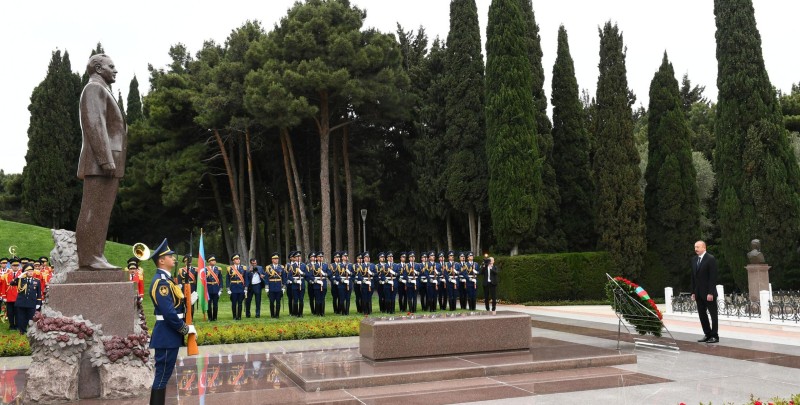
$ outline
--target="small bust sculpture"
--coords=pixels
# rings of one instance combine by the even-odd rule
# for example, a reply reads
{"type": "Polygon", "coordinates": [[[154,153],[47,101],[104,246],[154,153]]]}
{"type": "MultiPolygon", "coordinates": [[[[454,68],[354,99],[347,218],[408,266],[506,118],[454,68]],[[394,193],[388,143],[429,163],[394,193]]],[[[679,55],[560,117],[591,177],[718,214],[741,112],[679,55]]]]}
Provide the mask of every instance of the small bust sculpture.
{"type": "Polygon", "coordinates": [[[754,238],[751,242],[751,251],[747,255],[750,264],[764,264],[765,260],[764,256],[760,249],[761,248],[760,244],[760,240],[754,238]]]}

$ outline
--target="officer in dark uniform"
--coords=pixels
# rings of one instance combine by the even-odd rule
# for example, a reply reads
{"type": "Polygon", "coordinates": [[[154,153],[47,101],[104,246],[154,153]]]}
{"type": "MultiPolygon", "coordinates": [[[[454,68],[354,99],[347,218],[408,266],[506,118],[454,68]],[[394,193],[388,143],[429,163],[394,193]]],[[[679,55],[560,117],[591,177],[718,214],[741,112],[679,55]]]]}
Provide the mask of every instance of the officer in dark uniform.
{"type": "MultiPolygon", "coordinates": [[[[316,305],[314,293],[314,281],[313,277],[308,277],[306,286],[308,297],[309,302],[311,309],[311,313],[316,316],[316,305]]],[[[313,275],[312,264],[316,262],[316,252],[312,251],[308,255],[308,261],[306,264],[306,268],[309,274],[313,275]]]]}
{"type": "Polygon", "coordinates": [[[406,292],[406,303],[408,312],[415,313],[417,309],[417,291],[419,283],[419,277],[421,273],[421,268],[419,264],[415,262],[415,252],[411,250],[408,254],[409,262],[406,267],[403,277],[404,277],[406,292]]]}
{"type": "Polygon", "coordinates": [[[466,260],[466,253],[462,251],[459,255],[459,263],[456,264],[458,275],[458,296],[461,310],[467,309],[467,278],[466,274],[467,270],[466,260]]]}
{"type": "Polygon", "coordinates": [[[349,310],[353,283],[352,278],[353,273],[351,264],[347,262],[348,255],[347,252],[342,252],[341,256],[342,258],[342,262],[339,267],[337,274],[335,275],[338,289],[339,308],[341,315],[349,315],[349,310]]]}
{"type": "Polygon", "coordinates": [[[386,262],[385,260],[386,256],[384,252],[379,252],[378,256],[379,260],[378,264],[376,266],[376,271],[375,278],[377,281],[375,284],[378,294],[379,305],[379,309],[381,313],[386,313],[385,296],[384,288],[383,287],[385,282],[384,279],[384,274],[386,270],[386,262]]]}
{"type": "Polygon", "coordinates": [[[469,309],[473,311],[476,310],[477,280],[480,270],[478,263],[474,262],[474,256],[472,252],[468,252],[467,257],[467,261],[465,267],[462,271],[466,277],[467,301],[469,309]]]}
{"type": "Polygon", "coordinates": [[[436,256],[434,251],[430,251],[428,254],[427,270],[423,270],[423,275],[428,279],[427,288],[427,310],[431,312],[435,312],[437,307],[437,303],[439,284],[439,272],[437,269],[437,263],[435,263],[435,258],[436,256]]]}
{"type": "Polygon", "coordinates": [[[356,253],[356,262],[353,266],[353,283],[351,284],[352,290],[355,296],[356,309],[357,313],[362,313],[362,289],[363,277],[362,273],[363,261],[363,257],[362,253],[356,253]]]}
{"type": "Polygon", "coordinates": [[[454,252],[449,250],[448,255],[449,261],[445,265],[445,272],[444,272],[447,282],[447,295],[450,311],[454,311],[456,308],[456,303],[458,296],[459,273],[460,269],[459,263],[454,262],[454,252]]]}
{"type": "Polygon", "coordinates": [[[335,251],[333,256],[334,262],[330,264],[329,268],[330,270],[328,276],[330,284],[330,289],[332,297],[332,301],[333,309],[335,314],[340,314],[341,312],[339,305],[338,282],[336,279],[339,269],[341,266],[341,252],[335,251]]]}
{"type": "MultiPolygon", "coordinates": [[[[183,266],[178,271],[176,277],[176,281],[182,291],[185,284],[189,284],[192,293],[195,293],[197,288],[197,269],[191,266],[192,262],[192,256],[187,254],[182,258],[183,266]]],[[[194,316],[194,305],[192,305],[191,312],[194,316]]],[[[135,257],[131,259],[136,259],[135,257]]],[[[138,265],[138,258],[137,263],[138,265]]]]}
{"type": "Polygon", "coordinates": [[[324,307],[325,293],[327,289],[327,274],[323,269],[321,263],[317,262],[322,259],[322,255],[317,255],[316,252],[312,255],[313,259],[307,269],[311,276],[313,277],[311,287],[313,291],[313,298],[311,301],[312,309],[312,313],[318,316],[324,316],[324,307]]]}
{"type": "Polygon", "coordinates": [[[398,289],[396,294],[399,305],[400,312],[407,312],[407,288],[406,284],[405,275],[408,271],[407,254],[406,252],[400,252],[400,258],[399,271],[397,271],[397,285],[398,289]]]}
{"type": "Polygon", "coordinates": [[[222,273],[218,266],[216,266],[216,259],[214,254],[208,256],[207,261],[208,264],[206,268],[206,283],[209,297],[208,308],[208,315],[209,321],[216,321],[218,314],[218,303],[222,290],[222,273]]]}
{"type": "Polygon", "coordinates": [[[363,255],[362,276],[362,309],[364,315],[370,315],[372,312],[372,299],[375,287],[374,278],[376,272],[375,267],[370,261],[370,257],[369,252],[364,252],[363,255]]]}
{"type": "Polygon", "coordinates": [[[294,302],[295,298],[294,294],[292,278],[291,277],[290,272],[293,267],[294,258],[296,251],[290,251],[287,260],[287,262],[284,267],[285,269],[283,276],[283,283],[285,286],[285,292],[287,297],[290,316],[294,316],[293,309],[295,305],[294,302]]]}
{"type": "Polygon", "coordinates": [[[285,271],[283,266],[279,263],[280,255],[276,252],[272,254],[271,259],[272,263],[265,269],[267,280],[267,288],[270,304],[270,314],[272,318],[279,318],[284,285],[284,275],[285,271]]]}
{"type": "Polygon", "coordinates": [[[448,296],[447,285],[447,280],[445,256],[445,252],[440,252],[438,257],[439,261],[437,264],[437,270],[439,274],[439,289],[438,294],[439,308],[443,310],[447,309],[448,296]]]}
{"type": "Polygon", "coordinates": [[[34,266],[30,263],[23,265],[24,274],[17,278],[17,288],[18,294],[15,306],[16,314],[16,320],[20,334],[25,334],[27,330],[28,324],[33,318],[37,309],[40,307],[41,287],[41,281],[34,276],[34,266]]]}
{"type": "Polygon", "coordinates": [[[304,301],[305,297],[304,290],[304,282],[307,276],[305,264],[301,262],[301,254],[299,251],[295,251],[290,266],[287,268],[289,284],[292,290],[293,301],[291,302],[290,309],[291,315],[302,318],[304,309],[304,301]]]}
{"type": "Polygon", "coordinates": [[[246,277],[248,281],[248,288],[245,301],[245,309],[246,317],[250,319],[251,313],[251,301],[255,299],[255,317],[260,319],[261,300],[262,292],[266,282],[266,275],[262,266],[257,265],[257,259],[251,257],[249,270],[247,273],[246,277]]]}
{"type": "Polygon", "coordinates": [[[395,299],[397,292],[397,277],[400,269],[399,264],[393,262],[393,253],[391,252],[386,253],[387,261],[382,278],[384,282],[383,286],[384,290],[385,306],[385,312],[392,314],[395,310],[395,299]]]}
{"type": "Polygon", "coordinates": [[[162,243],[153,252],[151,257],[157,268],[150,286],[150,296],[153,303],[156,321],[151,335],[150,348],[155,349],[155,363],[154,367],[155,375],[150,398],[150,404],[165,404],[166,389],[174,369],[179,349],[183,343],[183,337],[191,333],[196,333],[195,326],[184,323],[185,300],[180,288],[172,281],[171,272],[176,265],[175,252],[168,247],[168,242],[165,238],[162,243]]]}
{"type": "Polygon", "coordinates": [[[235,254],[230,258],[233,264],[229,266],[226,278],[227,291],[230,296],[232,307],[232,316],[234,320],[241,320],[244,299],[248,281],[245,276],[247,271],[246,267],[240,264],[240,254],[235,254]]]}
{"type": "Polygon", "coordinates": [[[426,251],[422,251],[420,257],[421,261],[420,266],[420,274],[419,283],[418,294],[421,310],[428,310],[427,297],[427,288],[428,284],[427,282],[428,278],[427,275],[428,265],[427,261],[428,257],[428,253],[426,251]]]}
{"type": "Polygon", "coordinates": [[[324,253],[321,251],[317,251],[317,263],[320,268],[326,279],[324,280],[322,286],[322,298],[321,307],[319,308],[321,316],[324,316],[326,311],[326,297],[330,284],[330,275],[331,273],[329,264],[324,262],[324,253]]]}

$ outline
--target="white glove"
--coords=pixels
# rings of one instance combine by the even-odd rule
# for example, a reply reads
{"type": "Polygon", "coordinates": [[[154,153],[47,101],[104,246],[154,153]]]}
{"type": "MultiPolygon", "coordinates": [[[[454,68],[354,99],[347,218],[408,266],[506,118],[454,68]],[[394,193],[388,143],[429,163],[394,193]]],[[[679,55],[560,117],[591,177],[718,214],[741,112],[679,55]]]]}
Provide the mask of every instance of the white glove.
{"type": "Polygon", "coordinates": [[[265,289],[266,293],[269,293],[269,288],[268,285],[265,289]]]}
{"type": "Polygon", "coordinates": [[[196,291],[191,293],[191,302],[193,306],[196,302],[198,298],[198,295],[196,291]]]}
{"type": "Polygon", "coordinates": [[[286,289],[285,287],[282,287],[281,291],[283,292],[281,293],[285,293],[286,289]]]}
{"type": "Polygon", "coordinates": [[[229,289],[227,289],[227,294],[230,295],[231,295],[231,290],[229,289]]]}
{"type": "Polygon", "coordinates": [[[222,291],[221,290],[218,292],[218,296],[221,296],[222,291]]]}
{"type": "Polygon", "coordinates": [[[188,334],[195,334],[197,333],[196,329],[194,325],[188,325],[188,334]]]}
{"type": "Polygon", "coordinates": [[[35,309],[38,309],[36,310],[40,309],[41,306],[40,305],[36,305],[35,309]]]}

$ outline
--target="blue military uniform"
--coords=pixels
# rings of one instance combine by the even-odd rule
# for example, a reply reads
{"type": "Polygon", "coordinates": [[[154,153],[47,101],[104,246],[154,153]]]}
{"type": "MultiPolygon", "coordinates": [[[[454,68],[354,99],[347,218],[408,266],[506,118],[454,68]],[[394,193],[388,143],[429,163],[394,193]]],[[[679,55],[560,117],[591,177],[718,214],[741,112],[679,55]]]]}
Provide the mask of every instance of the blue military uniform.
{"type": "MultiPolygon", "coordinates": [[[[247,288],[249,280],[244,276],[247,272],[246,266],[238,265],[230,265],[226,275],[226,283],[228,291],[230,295],[232,310],[232,316],[234,320],[241,320],[245,292],[247,288]]],[[[240,258],[239,254],[234,254],[231,258],[232,263],[236,259],[240,258]]]]}
{"type": "Polygon", "coordinates": [[[426,309],[431,312],[435,312],[437,307],[437,298],[439,286],[439,272],[437,269],[437,264],[435,261],[435,254],[432,250],[429,254],[429,258],[428,262],[423,270],[423,277],[427,279],[427,286],[426,284],[427,292],[427,307],[422,309],[426,309]]]}
{"type": "Polygon", "coordinates": [[[280,313],[281,301],[283,293],[285,271],[283,266],[278,263],[279,257],[277,252],[272,254],[273,263],[266,267],[265,271],[267,279],[267,288],[270,305],[270,314],[272,318],[279,318],[280,313]]]}
{"type": "MultiPolygon", "coordinates": [[[[327,272],[323,269],[323,265],[320,263],[315,261],[308,266],[307,267],[312,283],[311,285],[313,290],[312,313],[319,316],[324,316],[324,307],[325,293],[327,289],[327,272]]],[[[322,255],[314,253],[312,257],[317,257],[321,259],[322,255]]]]}
{"type": "Polygon", "coordinates": [[[351,289],[355,296],[355,300],[357,313],[363,313],[362,306],[362,288],[363,278],[362,274],[363,260],[363,256],[360,252],[356,256],[356,263],[352,265],[353,271],[351,289]]]}
{"type": "Polygon", "coordinates": [[[453,259],[454,254],[451,250],[448,254],[450,261],[444,263],[444,274],[446,278],[447,297],[449,305],[449,309],[453,312],[456,308],[456,302],[458,295],[458,290],[460,267],[460,263],[454,262],[453,259]]]}
{"type": "Polygon", "coordinates": [[[334,252],[334,262],[329,265],[328,279],[330,283],[330,289],[332,297],[332,301],[333,309],[335,314],[340,314],[341,310],[339,306],[338,281],[337,283],[336,276],[340,263],[337,259],[341,259],[341,252],[336,251],[338,252],[334,252]]]}
{"type": "Polygon", "coordinates": [[[386,304],[385,295],[383,287],[385,282],[383,276],[386,267],[385,258],[386,256],[384,252],[379,252],[379,262],[375,265],[374,285],[378,293],[379,309],[382,313],[386,313],[386,304]]]}
{"type": "Polygon", "coordinates": [[[457,266],[459,276],[458,291],[458,296],[461,310],[467,309],[467,278],[466,274],[467,270],[466,262],[465,260],[466,256],[464,252],[461,252],[459,256],[460,260],[457,266]]]}
{"type": "Polygon", "coordinates": [[[361,287],[362,297],[362,310],[364,315],[370,315],[372,312],[372,299],[375,286],[374,280],[375,270],[375,265],[366,261],[370,258],[368,251],[363,253],[364,262],[362,266],[362,275],[361,273],[362,281],[361,287]]]}
{"type": "Polygon", "coordinates": [[[393,262],[393,255],[390,251],[387,255],[387,259],[392,259],[385,264],[382,276],[385,304],[384,312],[389,313],[394,313],[395,309],[395,299],[397,291],[397,277],[400,269],[398,264],[393,262]]]}
{"type": "MultiPolygon", "coordinates": [[[[168,269],[158,268],[151,281],[150,290],[150,296],[153,303],[156,320],[152,333],[149,347],[155,349],[155,375],[150,400],[150,404],[163,404],[165,400],[165,391],[174,369],[179,348],[183,343],[183,337],[189,333],[191,329],[184,321],[184,297],[182,291],[173,281],[168,269]]],[[[160,258],[176,253],[169,248],[166,238],[153,252],[151,257],[158,267],[160,258]]]]}
{"type": "Polygon", "coordinates": [[[410,262],[407,264],[406,269],[402,276],[404,281],[406,292],[406,300],[407,310],[410,312],[415,313],[417,308],[417,292],[421,270],[420,265],[412,260],[410,260],[415,258],[415,252],[412,251],[408,254],[410,262]]]}
{"type": "Polygon", "coordinates": [[[408,270],[408,264],[406,261],[407,256],[406,252],[401,252],[400,257],[399,271],[397,271],[397,282],[398,280],[397,288],[397,298],[400,312],[407,312],[407,288],[405,279],[405,275],[408,270]]]}
{"type": "Polygon", "coordinates": [[[477,280],[480,271],[478,263],[474,262],[474,257],[472,251],[467,254],[468,259],[462,271],[466,278],[466,287],[468,308],[473,311],[476,310],[477,280]]]}
{"type": "Polygon", "coordinates": [[[346,252],[342,252],[343,263],[340,263],[334,276],[337,283],[339,304],[338,305],[341,314],[345,315],[349,315],[349,310],[353,283],[352,278],[353,271],[351,263],[346,263],[344,259],[348,256],[346,252]]]}
{"type": "Polygon", "coordinates": [[[216,321],[218,314],[218,303],[221,292],[223,280],[221,270],[216,265],[216,259],[214,255],[209,255],[207,261],[209,264],[206,269],[206,284],[209,297],[208,308],[208,313],[209,321],[216,321]]]}
{"type": "Polygon", "coordinates": [[[23,266],[24,273],[19,276],[16,283],[18,294],[15,306],[16,316],[16,320],[19,332],[24,335],[27,331],[28,323],[33,319],[36,310],[40,305],[40,299],[42,291],[42,285],[40,280],[35,277],[32,272],[34,266],[29,263],[23,266]]]}
{"type": "Polygon", "coordinates": [[[307,278],[305,264],[299,261],[301,255],[299,251],[295,251],[293,257],[299,259],[291,262],[287,267],[287,276],[288,288],[291,288],[290,314],[297,317],[302,317],[304,309],[304,290],[305,286],[304,282],[307,278]]]}

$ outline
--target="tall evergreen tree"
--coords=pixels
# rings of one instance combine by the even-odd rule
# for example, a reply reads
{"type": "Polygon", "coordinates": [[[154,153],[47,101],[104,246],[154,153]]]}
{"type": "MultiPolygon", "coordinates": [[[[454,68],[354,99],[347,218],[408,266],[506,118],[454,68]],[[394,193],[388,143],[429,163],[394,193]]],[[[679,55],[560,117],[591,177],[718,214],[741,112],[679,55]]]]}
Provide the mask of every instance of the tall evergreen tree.
{"type": "Polygon", "coordinates": [[[445,198],[457,211],[468,215],[471,250],[477,250],[477,217],[485,208],[487,177],[487,169],[485,155],[485,118],[482,113],[484,109],[484,68],[477,8],[474,0],[455,0],[450,2],[450,28],[447,40],[446,57],[446,79],[447,83],[446,106],[446,135],[445,140],[452,149],[447,158],[445,198]]]}
{"type": "Polygon", "coordinates": [[[559,209],[561,216],[562,228],[565,234],[567,248],[572,251],[586,251],[596,248],[596,239],[594,225],[594,214],[592,206],[593,189],[589,156],[590,148],[585,114],[580,100],[579,89],[575,73],[573,60],[570,53],[567,33],[563,25],[559,27],[557,55],[553,70],[551,102],[553,106],[553,163],[561,203],[559,209]]]}
{"type": "Polygon", "coordinates": [[[622,274],[628,277],[637,278],[641,270],[646,247],[643,194],[639,186],[640,174],[639,164],[640,160],[633,136],[632,103],[627,84],[623,38],[617,26],[607,22],[600,31],[600,60],[596,99],[595,146],[593,168],[596,178],[596,223],[599,239],[597,248],[610,252],[622,274]]]}
{"type": "Polygon", "coordinates": [[[143,118],[142,103],[139,91],[139,84],[135,74],[130,83],[127,101],[127,123],[130,125],[139,121],[143,118]]]}
{"type": "Polygon", "coordinates": [[[645,174],[646,185],[645,200],[648,252],[655,257],[659,265],[647,267],[646,272],[662,272],[666,274],[653,274],[655,279],[668,281],[667,285],[687,287],[686,271],[690,258],[693,254],[692,243],[700,237],[699,219],[700,215],[695,172],[692,159],[691,138],[677,81],[674,76],[674,70],[665,53],[660,67],[651,82],[649,97],[648,124],[648,162],[645,174]]]}
{"type": "Polygon", "coordinates": [[[67,227],[72,228],[77,214],[76,209],[79,205],[80,187],[76,177],[78,160],[81,144],[81,132],[78,112],[80,92],[80,76],[72,72],[68,53],[65,51],[62,58],[61,51],[54,51],[52,56],[45,79],[35,88],[31,96],[31,102],[28,108],[31,114],[28,132],[28,150],[26,156],[26,165],[23,171],[23,205],[30,213],[36,224],[56,228],[67,227]]]}
{"type": "Polygon", "coordinates": [[[119,91],[118,94],[117,104],[123,116],[123,119],[127,121],[127,116],[125,112],[124,100],[123,102],[121,91],[119,91]]]}
{"type": "Polygon", "coordinates": [[[721,253],[723,263],[732,271],[736,284],[743,288],[748,284],[744,268],[750,239],[757,238],[761,240],[764,253],[773,268],[771,277],[778,285],[782,281],[784,268],[796,250],[800,226],[800,170],[789,145],[776,95],[764,66],[760,35],[756,25],[752,0],[714,0],[718,67],[717,86],[719,90],[715,131],[717,141],[715,155],[719,189],[719,217],[721,253]]]}
{"type": "Polygon", "coordinates": [[[543,55],[538,25],[536,22],[531,0],[519,0],[527,31],[526,38],[526,45],[529,62],[531,66],[533,81],[531,89],[535,108],[537,144],[542,161],[542,190],[537,224],[532,248],[536,252],[557,252],[566,250],[566,243],[560,211],[561,200],[554,166],[552,124],[547,114],[547,100],[544,90],[545,77],[542,62],[543,55]]]}
{"type": "Polygon", "coordinates": [[[542,188],[541,159],[539,155],[536,139],[535,107],[532,94],[533,80],[526,39],[527,31],[524,15],[518,0],[493,0],[490,6],[487,31],[486,114],[487,136],[486,148],[489,168],[489,203],[495,236],[501,245],[510,246],[512,255],[517,254],[519,245],[523,240],[532,238],[538,217],[542,188]]]}

